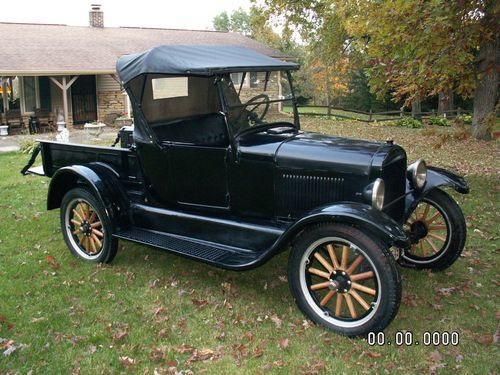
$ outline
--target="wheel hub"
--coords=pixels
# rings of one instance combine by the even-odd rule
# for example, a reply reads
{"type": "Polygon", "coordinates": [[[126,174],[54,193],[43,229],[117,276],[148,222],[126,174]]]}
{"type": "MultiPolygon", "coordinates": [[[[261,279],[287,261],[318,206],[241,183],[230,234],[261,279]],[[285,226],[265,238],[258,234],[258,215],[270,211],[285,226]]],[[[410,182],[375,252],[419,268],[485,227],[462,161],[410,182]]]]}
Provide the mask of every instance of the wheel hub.
{"type": "Polygon", "coordinates": [[[86,220],[83,220],[80,227],[80,230],[85,236],[90,237],[92,232],[92,228],[90,223],[86,220]]]}
{"type": "Polygon", "coordinates": [[[418,221],[413,222],[410,227],[412,234],[416,237],[417,241],[421,239],[426,237],[428,233],[428,228],[426,223],[422,221],[418,220],[418,221]]]}
{"type": "Polygon", "coordinates": [[[330,284],[329,288],[332,290],[336,290],[340,293],[347,293],[351,288],[352,283],[349,276],[346,272],[342,271],[338,271],[334,270],[330,276],[330,284]]]}

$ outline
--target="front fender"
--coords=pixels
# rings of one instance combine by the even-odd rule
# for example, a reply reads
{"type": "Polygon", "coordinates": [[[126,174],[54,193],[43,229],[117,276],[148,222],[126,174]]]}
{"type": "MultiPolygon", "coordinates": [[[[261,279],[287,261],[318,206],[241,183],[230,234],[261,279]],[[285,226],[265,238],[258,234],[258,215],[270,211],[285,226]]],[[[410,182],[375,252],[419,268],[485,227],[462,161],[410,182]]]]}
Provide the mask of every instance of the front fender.
{"type": "Polygon", "coordinates": [[[436,167],[428,166],[427,175],[427,180],[423,190],[420,191],[412,189],[408,181],[406,187],[405,212],[404,220],[406,220],[418,204],[419,200],[422,198],[432,190],[438,187],[447,186],[452,188],[462,194],[469,194],[470,189],[468,184],[464,178],[444,169],[436,167]]]}
{"type": "Polygon", "coordinates": [[[296,235],[307,226],[312,224],[324,222],[336,222],[354,225],[371,233],[388,245],[401,248],[405,248],[409,246],[409,239],[401,226],[386,214],[380,211],[376,210],[365,204],[347,202],[326,206],[310,211],[291,226],[285,232],[280,238],[280,242],[288,242],[296,235]]]}
{"type": "Polygon", "coordinates": [[[112,168],[101,163],[91,163],[84,165],[74,165],[61,168],[56,171],[51,180],[49,187],[47,201],[47,210],[59,208],[63,197],[69,190],[81,185],[88,187],[103,204],[105,207],[108,215],[116,225],[125,217],[128,210],[129,202],[123,189],[116,173],[112,168]]]}

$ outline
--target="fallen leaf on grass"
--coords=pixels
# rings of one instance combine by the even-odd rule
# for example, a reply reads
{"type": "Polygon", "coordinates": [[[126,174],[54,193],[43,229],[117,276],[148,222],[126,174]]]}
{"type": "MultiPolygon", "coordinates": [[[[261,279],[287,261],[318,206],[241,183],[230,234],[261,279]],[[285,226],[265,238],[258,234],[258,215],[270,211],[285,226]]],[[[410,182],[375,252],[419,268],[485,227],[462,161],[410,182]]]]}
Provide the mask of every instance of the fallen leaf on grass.
{"type": "Polygon", "coordinates": [[[48,255],[47,257],[46,255],[46,260],[49,265],[55,270],[59,269],[60,268],[60,264],[57,263],[54,256],[48,255]]]}
{"type": "Polygon", "coordinates": [[[483,335],[477,336],[475,337],[475,341],[483,345],[487,346],[493,343],[494,336],[490,334],[485,334],[483,335]]]}
{"type": "Polygon", "coordinates": [[[288,348],[289,344],[289,340],[286,338],[280,338],[278,344],[281,349],[284,349],[288,348]]]}
{"type": "Polygon", "coordinates": [[[128,336],[128,332],[123,330],[117,330],[112,337],[113,340],[116,341],[120,341],[126,337],[128,336]]]}
{"type": "Polygon", "coordinates": [[[281,329],[282,324],[282,320],[275,314],[274,314],[270,316],[270,320],[274,322],[277,329],[281,329]]]}
{"type": "Polygon", "coordinates": [[[168,330],[166,329],[161,329],[158,333],[158,337],[161,338],[167,338],[169,334],[168,335],[168,330]]]}
{"type": "Polygon", "coordinates": [[[204,361],[202,362],[209,361],[214,361],[219,359],[222,355],[221,348],[219,348],[215,351],[211,349],[206,348],[198,350],[194,350],[191,356],[186,362],[187,365],[191,365],[193,362],[204,361]]]}
{"type": "Polygon", "coordinates": [[[437,289],[438,294],[442,295],[443,296],[449,296],[457,289],[454,287],[449,287],[447,288],[441,288],[437,289]]]}
{"type": "Polygon", "coordinates": [[[209,305],[209,301],[205,300],[191,299],[192,303],[200,308],[201,308],[205,307],[209,305]]]}
{"type": "Polygon", "coordinates": [[[178,353],[183,354],[188,352],[191,353],[194,351],[194,347],[193,347],[189,345],[183,344],[180,346],[173,349],[178,353]]]}
{"type": "Polygon", "coordinates": [[[120,363],[125,367],[128,369],[132,368],[138,361],[131,358],[127,356],[120,356],[119,359],[120,363]]]}
{"type": "Polygon", "coordinates": [[[309,366],[301,366],[299,370],[300,374],[307,375],[312,375],[322,373],[325,368],[326,365],[324,361],[319,361],[309,366]]]}
{"type": "Polygon", "coordinates": [[[35,323],[47,320],[47,318],[45,317],[40,317],[36,318],[32,318],[31,320],[31,323],[35,323]]]}
{"type": "Polygon", "coordinates": [[[367,356],[367,357],[375,359],[375,358],[379,358],[383,355],[382,354],[377,352],[371,351],[363,351],[360,356],[360,357],[367,356]]]}

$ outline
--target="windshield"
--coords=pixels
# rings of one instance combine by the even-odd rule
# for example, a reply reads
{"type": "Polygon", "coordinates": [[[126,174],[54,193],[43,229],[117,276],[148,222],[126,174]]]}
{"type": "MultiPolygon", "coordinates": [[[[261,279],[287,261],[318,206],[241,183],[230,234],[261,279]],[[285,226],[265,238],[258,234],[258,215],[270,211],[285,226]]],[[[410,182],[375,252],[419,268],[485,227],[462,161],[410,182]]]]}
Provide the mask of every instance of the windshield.
{"type": "Polygon", "coordinates": [[[286,72],[273,71],[275,72],[246,72],[233,73],[223,76],[220,82],[226,105],[228,121],[229,125],[232,129],[234,134],[256,126],[276,123],[283,126],[293,126],[294,122],[294,118],[293,114],[284,112],[285,109],[292,107],[292,91],[287,76],[286,72]]]}

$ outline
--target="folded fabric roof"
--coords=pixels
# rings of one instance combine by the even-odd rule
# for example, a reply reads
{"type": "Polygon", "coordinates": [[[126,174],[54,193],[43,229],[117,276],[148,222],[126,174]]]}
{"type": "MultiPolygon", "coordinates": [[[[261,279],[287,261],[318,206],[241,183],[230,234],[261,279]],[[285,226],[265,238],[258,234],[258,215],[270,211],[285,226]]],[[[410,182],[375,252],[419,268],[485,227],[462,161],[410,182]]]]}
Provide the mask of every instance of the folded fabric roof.
{"type": "Polygon", "coordinates": [[[116,66],[119,77],[125,83],[142,74],[149,73],[153,74],[202,75],[213,75],[219,73],[246,71],[291,70],[299,69],[299,64],[281,61],[253,51],[244,47],[232,45],[164,45],[152,48],[142,53],[127,55],[120,57],[116,66]]]}

